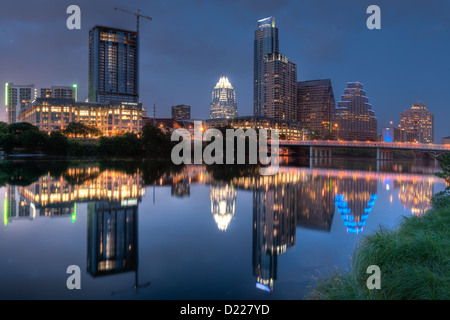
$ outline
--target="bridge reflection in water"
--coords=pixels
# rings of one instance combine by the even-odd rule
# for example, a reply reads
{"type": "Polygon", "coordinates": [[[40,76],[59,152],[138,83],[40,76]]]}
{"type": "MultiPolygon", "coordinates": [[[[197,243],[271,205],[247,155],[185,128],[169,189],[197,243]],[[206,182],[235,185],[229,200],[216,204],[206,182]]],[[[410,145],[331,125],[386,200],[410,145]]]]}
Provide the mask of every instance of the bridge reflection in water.
{"type": "MultiPolygon", "coordinates": [[[[278,257],[296,245],[296,228],[305,228],[329,233],[336,213],[348,233],[362,233],[372,211],[377,204],[378,186],[391,193],[391,203],[396,192],[400,202],[415,215],[424,214],[429,207],[429,198],[434,194],[434,183],[441,180],[430,174],[387,172],[322,168],[282,167],[276,176],[262,176],[258,175],[231,177],[219,180],[203,166],[188,166],[178,173],[162,173],[152,186],[171,186],[171,197],[190,198],[192,184],[204,184],[210,187],[211,214],[220,232],[226,232],[236,215],[245,214],[235,207],[240,190],[251,191],[253,195],[252,256],[252,266],[257,288],[270,292],[277,277],[278,257]]],[[[146,190],[142,172],[138,169],[132,174],[111,170],[100,170],[97,165],[69,169],[59,177],[44,175],[28,186],[5,186],[4,225],[19,220],[31,220],[44,217],[65,217],[74,224],[77,220],[76,203],[88,203],[88,245],[87,264],[88,272],[94,277],[131,271],[136,273],[135,288],[139,287],[137,276],[138,272],[138,209],[146,190]]]]}

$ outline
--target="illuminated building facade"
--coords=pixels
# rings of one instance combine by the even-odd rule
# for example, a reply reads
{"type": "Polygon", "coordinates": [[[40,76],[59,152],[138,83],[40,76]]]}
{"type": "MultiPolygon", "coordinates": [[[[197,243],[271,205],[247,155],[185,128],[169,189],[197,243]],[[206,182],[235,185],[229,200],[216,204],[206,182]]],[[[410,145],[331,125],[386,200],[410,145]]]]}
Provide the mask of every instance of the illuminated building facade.
{"type": "Polygon", "coordinates": [[[265,59],[268,54],[279,52],[278,29],[275,25],[275,17],[267,17],[269,18],[262,19],[258,21],[258,27],[255,32],[254,49],[254,116],[265,116],[264,105],[265,98],[264,97],[264,83],[266,71],[265,69],[266,65],[265,59]]]}
{"type": "Polygon", "coordinates": [[[434,143],[434,116],[428,109],[426,105],[422,102],[415,103],[417,104],[412,105],[410,109],[405,111],[401,113],[401,127],[413,135],[414,142],[425,143],[434,143]]]}
{"type": "Polygon", "coordinates": [[[41,88],[40,92],[41,92],[40,98],[49,98],[68,99],[72,99],[76,101],[77,101],[77,85],[75,84],[71,86],[53,86],[50,88],[41,88]]]}
{"type": "Polygon", "coordinates": [[[359,141],[377,141],[377,119],[370,103],[363,88],[363,84],[359,82],[348,82],[341,99],[338,103],[335,117],[338,128],[338,138],[342,140],[359,141]]]}
{"type": "Polygon", "coordinates": [[[321,80],[316,80],[297,82],[297,119],[302,125],[305,128],[312,133],[316,132],[323,139],[336,137],[336,128],[334,120],[335,110],[335,99],[330,78],[321,80]]]}
{"type": "Polygon", "coordinates": [[[172,106],[172,119],[177,120],[189,120],[191,117],[191,107],[186,105],[179,105],[175,106],[172,106]]]}
{"type": "Polygon", "coordinates": [[[5,98],[6,116],[7,124],[16,123],[18,114],[32,101],[36,98],[37,92],[33,84],[29,85],[15,85],[12,83],[5,83],[5,98]]]}
{"type": "Polygon", "coordinates": [[[71,122],[80,122],[97,128],[101,130],[105,136],[111,136],[128,132],[133,132],[137,134],[142,131],[142,119],[145,115],[145,111],[140,103],[123,102],[98,103],[76,102],[72,99],[38,98],[25,109],[19,116],[19,121],[28,122],[38,127],[40,130],[48,132],[62,130],[66,128],[71,122]]]}
{"type": "MultiPolygon", "coordinates": [[[[276,119],[260,116],[245,116],[243,117],[239,117],[232,119],[221,119],[207,120],[203,123],[205,130],[212,128],[222,127],[228,125],[235,129],[241,129],[245,130],[250,129],[266,129],[269,131],[275,129],[279,130],[279,136],[281,140],[306,140],[306,131],[301,126],[299,122],[295,121],[290,121],[274,120],[276,119]]],[[[270,131],[268,135],[270,138],[270,131]]]]}
{"type": "Polygon", "coordinates": [[[227,77],[221,77],[219,81],[214,88],[212,92],[212,99],[210,107],[210,119],[218,119],[225,118],[227,119],[237,117],[237,108],[235,91],[233,87],[229,81],[227,77]]]}
{"type": "Polygon", "coordinates": [[[111,101],[139,102],[139,37],[137,32],[100,26],[96,26],[89,31],[89,102],[105,103],[111,101]]]}
{"type": "Polygon", "coordinates": [[[264,60],[265,64],[264,87],[264,102],[263,104],[264,116],[278,120],[297,121],[297,65],[293,62],[288,60],[286,56],[278,53],[271,53],[266,55],[264,60]]]}

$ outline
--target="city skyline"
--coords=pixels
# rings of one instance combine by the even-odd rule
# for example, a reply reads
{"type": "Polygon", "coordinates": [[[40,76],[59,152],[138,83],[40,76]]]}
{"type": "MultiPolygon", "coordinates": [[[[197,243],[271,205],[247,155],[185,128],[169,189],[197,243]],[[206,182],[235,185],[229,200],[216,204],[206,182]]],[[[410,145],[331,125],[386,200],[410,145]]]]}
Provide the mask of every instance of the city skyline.
{"type": "MultiPolygon", "coordinates": [[[[197,1],[182,3],[175,2],[149,4],[139,1],[110,4],[105,1],[78,1],[82,14],[81,30],[68,30],[64,24],[68,16],[65,11],[70,2],[62,1],[56,5],[49,2],[43,15],[33,15],[38,11],[34,3],[21,6],[6,3],[0,15],[2,19],[2,70],[1,83],[34,83],[36,88],[44,88],[56,84],[79,84],[78,97],[82,101],[88,96],[88,30],[98,24],[130,30],[135,30],[135,20],[132,16],[113,11],[115,5],[133,10],[139,8],[154,18],[152,22],[141,24],[141,51],[140,86],[141,100],[148,111],[156,104],[156,117],[169,117],[171,105],[183,104],[192,105],[192,118],[208,119],[210,83],[216,81],[217,74],[224,74],[233,83],[240,102],[240,115],[251,115],[253,110],[253,40],[256,21],[271,16],[276,18],[283,53],[299,65],[298,81],[331,78],[335,95],[343,92],[347,82],[359,81],[365,84],[378,119],[378,132],[391,121],[399,125],[401,112],[417,101],[423,101],[435,116],[435,142],[449,134],[444,122],[450,115],[444,103],[445,86],[450,68],[445,59],[450,51],[450,47],[444,39],[448,38],[449,30],[445,14],[449,5],[442,0],[427,4],[416,1],[399,1],[394,4],[386,1],[376,1],[382,11],[382,30],[368,30],[364,24],[368,16],[365,11],[370,2],[345,1],[338,4],[329,1],[324,7],[307,0],[299,4],[286,1],[275,5],[269,2],[257,7],[253,1],[201,4],[197,1]],[[222,9],[213,19],[204,14],[218,8],[222,9]],[[197,22],[186,25],[186,18],[200,17],[197,22]],[[190,56],[196,50],[203,51],[202,55],[190,56]],[[182,39],[186,34],[194,34],[189,40],[182,39]],[[30,55],[28,49],[40,47],[30,55]],[[220,33],[222,37],[211,37],[213,33],[220,33]],[[175,6],[187,10],[172,10],[175,6]],[[214,21],[233,21],[221,24],[214,21]],[[422,24],[414,23],[418,18],[422,24]]],[[[6,120],[5,108],[1,108],[0,119],[6,120]]],[[[43,7],[47,1],[41,1],[38,6],[43,7]]]]}

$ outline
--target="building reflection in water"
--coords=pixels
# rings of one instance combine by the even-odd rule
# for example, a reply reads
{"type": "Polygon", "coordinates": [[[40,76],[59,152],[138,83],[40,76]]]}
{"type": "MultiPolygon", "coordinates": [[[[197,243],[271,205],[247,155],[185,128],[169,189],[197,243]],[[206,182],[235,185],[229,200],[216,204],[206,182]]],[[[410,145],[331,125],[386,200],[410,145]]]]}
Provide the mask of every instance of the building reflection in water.
{"type": "MultiPolygon", "coordinates": [[[[218,181],[201,166],[187,166],[183,171],[173,174],[165,174],[157,179],[154,187],[171,185],[171,196],[184,198],[190,196],[190,186],[194,183],[210,185],[211,214],[220,231],[226,231],[236,213],[236,199],[238,190],[253,191],[252,266],[257,288],[271,292],[277,277],[278,258],[296,244],[296,227],[330,232],[335,212],[342,219],[348,233],[361,233],[377,200],[377,189],[378,181],[389,194],[398,191],[398,200],[414,214],[421,215],[429,208],[429,198],[434,194],[434,184],[439,180],[431,175],[318,168],[281,167],[276,176],[243,176],[231,178],[226,181],[218,181]]],[[[42,176],[34,183],[28,186],[5,186],[4,224],[20,219],[32,219],[45,216],[71,218],[72,222],[76,221],[77,203],[88,203],[88,271],[93,277],[135,270],[137,278],[138,258],[138,205],[145,193],[142,175],[138,168],[132,175],[110,170],[101,171],[96,165],[69,169],[61,177],[53,177],[49,174],[42,176]]]]}
{"type": "Polygon", "coordinates": [[[276,187],[265,186],[266,188],[254,190],[253,195],[253,273],[256,278],[256,287],[269,292],[273,290],[273,282],[277,277],[277,270],[278,256],[286,252],[287,249],[295,245],[296,218],[297,198],[292,189],[284,185],[280,185],[276,187]]]}
{"type": "Polygon", "coordinates": [[[235,204],[237,193],[233,185],[225,184],[217,183],[219,184],[211,184],[210,187],[211,215],[212,214],[214,219],[220,231],[226,231],[235,213],[235,204]]]}
{"type": "MultiPolygon", "coordinates": [[[[87,227],[88,239],[87,270],[93,277],[136,270],[137,277],[138,253],[137,231],[138,227],[138,204],[145,193],[142,176],[138,169],[133,175],[111,170],[100,171],[98,167],[89,167],[71,168],[63,176],[56,178],[49,174],[42,176],[34,183],[26,187],[18,187],[20,197],[19,216],[26,216],[32,218],[39,216],[62,217],[71,217],[72,222],[76,222],[76,209],[77,203],[88,203],[87,227]]],[[[5,202],[9,206],[8,210],[11,218],[15,209],[15,187],[8,186],[5,202]]]]}
{"type": "Polygon", "coordinates": [[[352,179],[343,179],[337,180],[335,200],[337,211],[343,221],[348,233],[361,233],[371,212],[377,198],[377,180],[371,179],[368,175],[365,179],[354,176],[352,179]]]}
{"type": "Polygon", "coordinates": [[[140,200],[145,193],[141,175],[139,171],[131,175],[116,171],[108,170],[100,172],[99,167],[81,167],[68,169],[65,175],[56,178],[48,174],[40,177],[37,181],[26,187],[17,187],[20,195],[20,212],[31,217],[42,216],[49,216],[54,217],[61,216],[72,217],[76,211],[76,203],[85,202],[94,202],[105,201],[112,202],[117,201],[121,202],[130,200],[135,201],[140,200]]]}
{"type": "Polygon", "coordinates": [[[409,181],[401,183],[400,187],[399,196],[400,201],[404,206],[409,208],[413,215],[420,216],[430,209],[430,200],[434,193],[434,183],[430,180],[426,181],[423,181],[423,183],[416,183],[409,181]]]}
{"type": "Polygon", "coordinates": [[[137,234],[138,212],[138,206],[137,202],[125,200],[121,202],[99,202],[88,204],[88,249],[87,268],[89,273],[94,277],[99,276],[130,271],[137,271],[138,260],[138,238],[137,234]]]}

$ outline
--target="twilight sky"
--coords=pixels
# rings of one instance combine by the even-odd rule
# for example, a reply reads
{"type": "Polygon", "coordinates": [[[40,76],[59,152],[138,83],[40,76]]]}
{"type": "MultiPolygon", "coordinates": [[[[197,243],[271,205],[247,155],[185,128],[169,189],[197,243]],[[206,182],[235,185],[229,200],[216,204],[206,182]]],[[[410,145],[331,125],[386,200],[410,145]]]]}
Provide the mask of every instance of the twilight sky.
{"type": "MultiPolygon", "coordinates": [[[[155,0],[151,1],[129,0],[18,0],[12,1],[0,0],[0,83],[34,84],[38,89],[55,85],[70,85],[77,82],[79,99],[87,99],[88,77],[88,30],[96,24],[135,30],[136,17],[113,9],[119,7],[133,11],[141,8],[141,13],[152,17],[153,21],[141,20],[140,98],[149,115],[153,115],[153,103],[158,117],[169,117],[171,105],[184,104],[191,105],[192,118],[208,119],[211,91],[221,76],[226,75],[236,90],[239,115],[251,115],[253,104],[253,43],[257,20],[274,15],[279,30],[280,52],[298,64],[298,81],[331,78],[337,102],[343,93],[347,81],[361,81],[378,118],[378,131],[390,121],[399,124],[401,111],[422,100],[435,115],[435,141],[440,143],[442,137],[450,135],[450,108],[448,95],[450,83],[450,1],[446,0],[338,0],[155,0]],[[81,7],[81,30],[68,30],[66,9],[71,3],[81,7]],[[368,30],[366,9],[371,3],[381,7],[381,30],[368,30]]],[[[1,103],[0,120],[5,122],[4,89],[0,93],[1,103]]]]}

